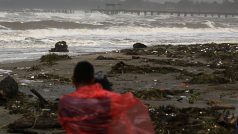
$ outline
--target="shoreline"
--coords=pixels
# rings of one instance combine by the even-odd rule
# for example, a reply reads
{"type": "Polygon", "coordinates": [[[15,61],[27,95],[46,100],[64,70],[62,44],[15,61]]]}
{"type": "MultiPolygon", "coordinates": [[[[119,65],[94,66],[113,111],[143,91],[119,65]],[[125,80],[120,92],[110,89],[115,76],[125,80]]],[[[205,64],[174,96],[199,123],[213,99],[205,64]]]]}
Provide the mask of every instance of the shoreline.
{"type": "MultiPolygon", "coordinates": [[[[157,45],[162,46],[170,45],[175,46],[189,46],[193,45],[208,44],[236,44],[236,42],[238,42],[238,41],[231,41],[232,42],[225,41],[221,41],[217,42],[219,41],[214,42],[212,41],[208,41],[208,42],[188,43],[171,43],[167,44],[167,42],[165,45],[165,43],[153,45],[149,45],[148,47],[159,46],[157,45]]],[[[98,52],[80,52],[83,54],[74,53],[76,54],[72,55],[71,56],[76,58],[83,55],[88,55],[99,54],[110,53],[123,50],[126,49],[131,49],[134,47],[130,46],[128,46],[124,48],[111,50],[98,52]]],[[[14,60],[8,61],[4,61],[0,62],[0,66],[2,64],[12,64],[24,62],[33,62],[39,60],[40,56],[39,58],[30,59],[14,60]]],[[[65,54],[69,55],[68,54],[67,52],[63,53],[59,53],[61,52],[55,54],[65,54]]],[[[51,52],[46,52],[46,54],[49,53],[51,52]]],[[[43,56],[42,54],[41,56],[43,56]]]]}

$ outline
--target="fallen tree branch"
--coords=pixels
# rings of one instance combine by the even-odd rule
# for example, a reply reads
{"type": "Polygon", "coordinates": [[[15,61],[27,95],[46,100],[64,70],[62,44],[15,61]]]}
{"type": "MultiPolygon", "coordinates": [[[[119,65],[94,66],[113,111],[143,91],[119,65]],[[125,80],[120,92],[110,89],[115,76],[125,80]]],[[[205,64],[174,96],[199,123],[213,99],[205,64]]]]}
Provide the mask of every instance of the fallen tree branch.
{"type": "Polygon", "coordinates": [[[42,97],[43,96],[38,93],[40,92],[38,92],[34,89],[29,90],[35,95],[37,96],[40,102],[41,106],[43,106],[44,108],[44,106],[49,104],[48,100],[47,102],[46,99],[42,97]]]}

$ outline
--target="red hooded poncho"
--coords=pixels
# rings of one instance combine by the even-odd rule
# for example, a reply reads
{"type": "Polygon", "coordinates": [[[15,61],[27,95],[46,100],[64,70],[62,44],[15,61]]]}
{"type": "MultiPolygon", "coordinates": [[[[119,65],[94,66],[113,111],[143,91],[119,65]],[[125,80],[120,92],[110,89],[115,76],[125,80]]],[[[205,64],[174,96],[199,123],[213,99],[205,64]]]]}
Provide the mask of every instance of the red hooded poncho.
{"type": "Polygon", "coordinates": [[[130,93],[124,94],[119,94],[104,90],[99,84],[93,84],[95,85],[85,86],[78,89],[74,92],[63,96],[60,100],[59,105],[59,111],[58,118],[63,128],[66,130],[67,134],[153,134],[154,132],[151,120],[150,119],[147,108],[137,99],[130,93]]]}

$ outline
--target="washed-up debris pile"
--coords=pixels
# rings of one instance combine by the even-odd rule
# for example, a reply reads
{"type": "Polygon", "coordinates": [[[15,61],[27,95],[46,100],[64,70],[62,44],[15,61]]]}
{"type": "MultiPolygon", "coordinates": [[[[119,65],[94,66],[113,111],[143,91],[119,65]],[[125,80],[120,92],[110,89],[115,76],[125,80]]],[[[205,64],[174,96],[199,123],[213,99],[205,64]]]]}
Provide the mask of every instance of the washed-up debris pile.
{"type": "Polygon", "coordinates": [[[64,83],[68,83],[71,82],[71,79],[59,76],[59,75],[50,74],[44,73],[39,73],[41,74],[34,75],[29,77],[30,80],[40,79],[43,80],[49,80],[56,81],[64,83]]]}
{"type": "Polygon", "coordinates": [[[167,106],[165,107],[161,107],[157,108],[153,107],[149,107],[149,110],[150,114],[155,126],[157,134],[170,134],[168,133],[175,134],[225,134],[229,134],[234,133],[236,127],[232,126],[226,126],[220,123],[218,119],[221,114],[218,112],[211,109],[195,108],[187,108],[179,109],[172,106],[167,106]]]}
{"type": "Polygon", "coordinates": [[[223,68],[227,65],[223,65],[225,64],[234,63],[238,63],[238,44],[233,44],[225,43],[221,44],[211,43],[209,44],[204,44],[184,45],[175,45],[177,46],[171,45],[161,45],[140,49],[129,49],[121,50],[121,54],[122,53],[129,55],[142,55],[140,56],[147,55],[157,55],[161,57],[172,58],[178,58],[174,61],[171,61],[171,59],[167,60],[169,61],[162,60],[164,61],[158,60],[152,60],[152,62],[155,62],[163,64],[163,63],[177,65],[182,65],[182,66],[186,65],[186,61],[184,61],[184,63],[179,61],[183,61],[183,58],[188,58],[190,56],[191,60],[196,59],[202,59],[206,61],[208,63],[203,63],[196,61],[191,64],[192,65],[203,66],[201,65],[207,66],[213,68],[223,68]]]}
{"type": "Polygon", "coordinates": [[[8,109],[10,114],[23,114],[23,117],[8,125],[8,131],[14,133],[30,133],[30,130],[28,132],[28,129],[53,129],[61,128],[57,120],[57,102],[53,103],[46,100],[35,90],[31,90],[33,94],[34,94],[39,98],[36,100],[32,98],[34,96],[28,96],[22,93],[19,93],[16,97],[9,100],[4,104],[6,109],[8,109]]]}
{"type": "Polygon", "coordinates": [[[194,104],[198,99],[200,97],[200,93],[198,92],[193,91],[192,89],[186,90],[163,90],[157,89],[141,90],[137,90],[130,89],[126,90],[122,93],[130,92],[136,97],[142,100],[156,101],[161,100],[169,99],[180,102],[181,103],[185,103],[194,104]]]}
{"type": "Polygon", "coordinates": [[[116,60],[116,58],[110,57],[106,57],[101,55],[97,57],[96,60],[116,60]]]}
{"type": "MultiPolygon", "coordinates": [[[[15,133],[33,133],[32,130],[27,130],[30,129],[37,129],[41,130],[54,129],[61,129],[61,127],[59,123],[58,122],[57,118],[57,114],[54,110],[54,112],[49,109],[42,109],[39,111],[33,111],[32,113],[26,114],[25,113],[24,117],[17,120],[15,122],[8,125],[8,132],[15,133]]],[[[37,132],[34,133],[38,134],[37,132]]]]}
{"type": "Polygon", "coordinates": [[[205,74],[201,73],[201,74],[196,75],[192,77],[192,79],[188,82],[191,84],[210,84],[208,83],[216,84],[220,84],[229,83],[230,81],[229,79],[218,75],[210,74],[205,74]]]}
{"type": "Polygon", "coordinates": [[[140,91],[136,90],[128,90],[125,92],[130,92],[135,96],[138,98],[142,99],[143,100],[159,100],[163,98],[164,98],[165,93],[158,89],[153,89],[155,90],[138,90],[140,91]]]}
{"type": "Polygon", "coordinates": [[[53,53],[49,53],[51,54],[44,55],[40,58],[40,62],[41,62],[47,65],[52,65],[56,64],[57,61],[64,60],[68,60],[73,59],[68,55],[60,55],[53,53]]]}
{"type": "Polygon", "coordinates": [[[156,64],[165,65],[180,66],[184,67],[191,66],[201,67],[202,66],[206,66],[206,64],[196,61],[189,61],[178,59],[174,59],[170,58],[166,59],[156,59],[144,58],[140,58],[143,59],[144,62],[151,62],[156,64]]]}
{"type": "Polygon", "coordinates": [[[111,73],[160,73],[164,74],[169,73],[173,73],[180,72],[181,70],[176,68],[170,67],[154,67],[147,65],[135,66],[137,65],[129,65],[123,62],[120,62],[118,63],[113,66],[112,65],[111,73]]]}
{"type": "Polygon", "coordinates": [[[19,94],[14,98],[6,100],[8,101],[2,105],[7,109],[8,109],[10,114],[21,114],[30,113],[35,110],[38,109],[40,109],[39,103],[35,101],[30,101],[30,97],[25,95],[26,94],[21,93],[17,93],[19,94]]]}

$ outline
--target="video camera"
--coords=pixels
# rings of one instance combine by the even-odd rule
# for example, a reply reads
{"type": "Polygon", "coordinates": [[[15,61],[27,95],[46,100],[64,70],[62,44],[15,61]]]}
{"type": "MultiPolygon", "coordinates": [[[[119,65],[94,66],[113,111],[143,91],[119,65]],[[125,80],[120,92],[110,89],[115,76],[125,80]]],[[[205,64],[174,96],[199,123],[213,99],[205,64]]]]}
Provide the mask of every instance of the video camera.
{"type": "Polygon", "coordinates": [[[103,88],[109,91],[112,91],[112,85],[114,85],[110,82],[109,81],[107,78],[108,77],[104,74],[102,73],[104,72],[100,71],[96,73],[95,76],[95,81],[96,83],[100,83],[103,88]]]}

